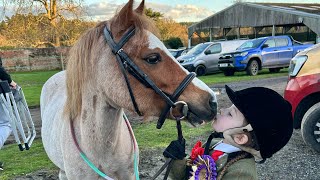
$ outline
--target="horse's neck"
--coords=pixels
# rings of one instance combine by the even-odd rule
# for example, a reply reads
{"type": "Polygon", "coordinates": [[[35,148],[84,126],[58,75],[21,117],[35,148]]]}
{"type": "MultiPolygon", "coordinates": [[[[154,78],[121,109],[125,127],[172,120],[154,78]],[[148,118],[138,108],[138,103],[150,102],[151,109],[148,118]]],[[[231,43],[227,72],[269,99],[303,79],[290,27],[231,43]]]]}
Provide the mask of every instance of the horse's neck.
{"type": "Polygon", "coordinates": [[[80,132],[81,140],[81,144],[86,145],[85,149],[88,151],[93,151],[97,157],[101,153],[105,156],[106,151],[117,153],[126,153],[130,154],[133,153],[132,148],[132,140],[128,129],[123,118],[123,109],[119,107],[115,107],[111,106],[106,97],[101,92],[100,94],[96,91],[97,92],[87,93],[83,99],[81,117],[78,123],[80,132]]]}

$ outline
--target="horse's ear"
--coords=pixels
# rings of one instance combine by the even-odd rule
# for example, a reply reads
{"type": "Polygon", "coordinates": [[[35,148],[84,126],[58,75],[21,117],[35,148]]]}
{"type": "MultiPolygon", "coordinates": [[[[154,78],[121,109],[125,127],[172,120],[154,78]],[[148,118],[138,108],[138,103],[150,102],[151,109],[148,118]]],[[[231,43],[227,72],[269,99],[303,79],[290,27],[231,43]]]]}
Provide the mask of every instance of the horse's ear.
{"type": "Polygon", "coordinates": [[[132,19],[131,19],[133,16],[133,0],[129,0],[129,1],[120,11],[117,15],[117,16],[114,21],[113,23],[112,21],[112,26],[113,31],[120,33],[125,30],[132,25],[132,19]]]}
{"type": "Polygon", "coordinates": [[[143,0],[142,1],[139,6],[135,9],[135,12],[141,15],[144,13],[144,2],[146,1],[143,0]]]}

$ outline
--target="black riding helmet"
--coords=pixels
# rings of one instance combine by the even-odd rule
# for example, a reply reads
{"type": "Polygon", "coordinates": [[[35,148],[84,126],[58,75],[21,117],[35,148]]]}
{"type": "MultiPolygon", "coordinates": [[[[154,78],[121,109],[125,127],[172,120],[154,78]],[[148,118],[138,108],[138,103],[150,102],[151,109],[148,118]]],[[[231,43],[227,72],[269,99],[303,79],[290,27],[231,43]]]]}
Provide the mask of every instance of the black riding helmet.
{"type": "Polygon", "coordinates": [[[251,125],[256,136],[258,145],[260,149],[260,153],[263,159],[269,158],[287,144],[293,132],[293,120],[291,112],[291,107],[290,103],[283,98],[283,97],[273,90],[267,88],[261,87],[255,87],[244,89],[245,90],[234,91],[226,85],[225,87],[228,95],[233,104],[242,112],[247,121],[251,125]]]}

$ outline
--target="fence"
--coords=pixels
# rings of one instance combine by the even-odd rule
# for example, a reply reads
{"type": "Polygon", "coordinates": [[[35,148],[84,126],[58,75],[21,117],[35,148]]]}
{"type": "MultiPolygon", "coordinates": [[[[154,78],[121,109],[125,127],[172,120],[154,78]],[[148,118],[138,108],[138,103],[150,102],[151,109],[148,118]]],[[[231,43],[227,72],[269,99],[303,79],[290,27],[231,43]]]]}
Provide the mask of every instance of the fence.
{"type": "Polygon", "coordinates": [[[12,72],[13,71],[26,71],[45,70],[64,69],[66,62],[66,57],[70,47],[60,47],[58,48],[44,48],[24,49],[4,50],[0,51],[0,56],[2,60],[3,67],[7,70],[12,72]]]}

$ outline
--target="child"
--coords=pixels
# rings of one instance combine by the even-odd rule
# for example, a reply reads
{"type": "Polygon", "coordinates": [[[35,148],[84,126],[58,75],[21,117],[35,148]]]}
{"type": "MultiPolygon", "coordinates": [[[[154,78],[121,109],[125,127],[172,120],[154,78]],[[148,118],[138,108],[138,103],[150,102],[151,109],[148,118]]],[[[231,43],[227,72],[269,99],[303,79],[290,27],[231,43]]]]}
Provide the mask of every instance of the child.
{"type": "MultiPolygon", "coordinates": [[[[291,113],[291,105],[276,92],[268,88],[258,87],[249,88],[238,91],[234,91],[226,85],[226,93],[234,105],[226,109],[222,109],[212,124],[213,129],[217,132],[223,134],[223,138],[220,142],[210,143],[212,136],[207,140],[208,145],[204,148],[199,141],[192,150],[191,156],[187,159],[175,158],[170,174],[172,179],[224,179],[235,179],[242,180],[257,179],[257,175],[255,162],[263,163],[268,158],[269,158],[287,144],[293,132],[293,121],[291,113]]],[[[168,147],[163,154],[184,154],[184,152],[179,153],[168,147]]]]}

